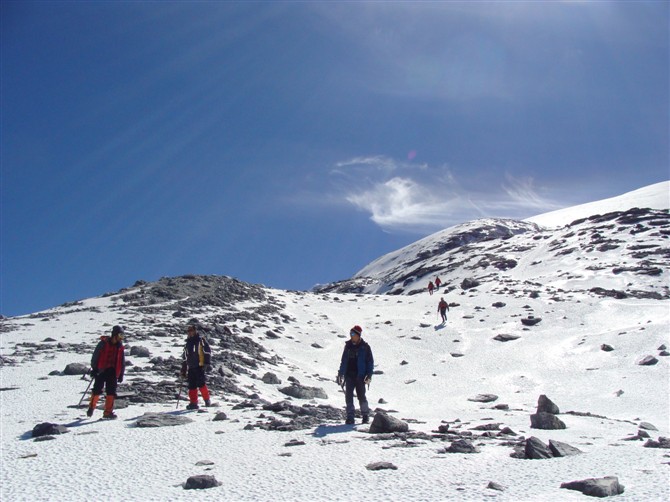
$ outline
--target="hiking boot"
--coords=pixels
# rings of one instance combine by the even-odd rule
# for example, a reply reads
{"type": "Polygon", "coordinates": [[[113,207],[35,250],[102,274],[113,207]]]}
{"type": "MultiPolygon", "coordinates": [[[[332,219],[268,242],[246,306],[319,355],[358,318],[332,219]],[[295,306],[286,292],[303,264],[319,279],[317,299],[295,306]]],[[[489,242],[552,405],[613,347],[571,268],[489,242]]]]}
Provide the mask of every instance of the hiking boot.
{"type": "Polygon", "coordinates": [[[91,406],[88,407],[86,414],[88,417],[92,417],[94,410],[95,409],[91,406]]]}
{"type": "Polygon", "coordinates": [[[211,400],[207,399],[204,402],[206,407],[210,407],[211,405],[211,400]]]}
{"type": "Polygon", "coordinates": [[[199,409],[199,407],[197,403],[189,403],[186,407],[186,409],[191,410],[195,410],[199,409]]]}
{"type": "Polygon", "coordinates": [[[345,422],[345,424],[349,424],[348,425],[356,423],[353,417],[348,417],[345,422]]]}
{"type": "Polygon", "coordinates": [[[363,415],[362,419],[362,423],[364,424],[368,424],[369,422],[369,416],[367,415],[363,415]]]}
{"type": "Polygon", "coordinates": [[[116,419],[117,417],[117,415],[113,412],[104,412],[102,418],[105,419],[110,419],[108,420],[116,419]]]}

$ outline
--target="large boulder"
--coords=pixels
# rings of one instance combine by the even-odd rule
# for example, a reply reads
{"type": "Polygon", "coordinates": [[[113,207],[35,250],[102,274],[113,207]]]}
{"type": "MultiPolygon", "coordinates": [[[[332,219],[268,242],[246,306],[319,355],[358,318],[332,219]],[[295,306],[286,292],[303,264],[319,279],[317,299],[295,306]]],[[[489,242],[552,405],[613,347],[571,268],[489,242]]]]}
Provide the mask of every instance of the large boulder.
{"type": "Polygon", "coordinates": [[[560,487],[567,489],[579,491],[585,495],[597,497],[605,497],[622,494],[625,487],[619,483],[618,478],[614,476],[607,476],[603,478],[591,478],[572,482],[562,483],[560,487]]]}
{"type": "Polygon", "coordinates": [[[531,421],[531,428],[546,430],[558,430],[567,428],[564,422],[563,422],[555,415],[550,413],[542,412],[530,415],[531,421]]]}
{"type": "Polygon", "coordinates": [[[546,459],[553,458],[553,455],[551,449],[539,439],[532,436],[526,440],[524,450],[525,458],[530,459],[546,459]]]}
{"type": "Polygon", "coordinates": [[[89,369],[89,365],[82,363],[71,363],[67,365],[63,371],[63,375],[83,375],[87,373],[89,369]]]}
{"type": "Polygon", "coordinates": [[[560,413],[559,407],[554,403],[545,395],[540,395],[538,400],[537,413],[543,412],[552,414],[556,415],[560,413]]]}
{"type": "Polygon", "coordinates": [[[408,432],[409,428],[407,423],[401,420],[382,412],[377,412],[374,417],[372,422],[369,428],[369,432],[374,434],[400,432],[408,432]]]}

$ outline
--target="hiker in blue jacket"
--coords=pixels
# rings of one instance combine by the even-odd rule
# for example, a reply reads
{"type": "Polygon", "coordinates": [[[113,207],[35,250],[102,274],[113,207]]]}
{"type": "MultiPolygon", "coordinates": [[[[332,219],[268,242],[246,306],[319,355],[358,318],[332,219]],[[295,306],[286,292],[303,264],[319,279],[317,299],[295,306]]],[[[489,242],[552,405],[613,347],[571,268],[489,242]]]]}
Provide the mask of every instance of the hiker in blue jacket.
{"type": "Polygon", "coordinates": [[[345,343],[340,366],[336,380],[339,385],[344,387],[346,408],[346,424],[354,424],[355,407],[353,402],[355,389],[358,399],[363,423],[369,423],[369,408],[366,396],[366,386],[370,383],[374,367],[373,355],[370,346],[361,338],[362,328],[357,325],[350,330],[350,340],[345,343]]]}

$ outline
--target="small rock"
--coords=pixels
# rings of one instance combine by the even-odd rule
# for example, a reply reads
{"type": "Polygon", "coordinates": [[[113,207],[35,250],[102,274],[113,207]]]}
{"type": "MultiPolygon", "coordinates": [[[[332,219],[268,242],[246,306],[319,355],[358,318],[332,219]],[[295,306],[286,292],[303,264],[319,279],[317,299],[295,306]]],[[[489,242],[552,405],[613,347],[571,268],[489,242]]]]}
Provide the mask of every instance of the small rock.
{"type": "Polygon", "coordinates": [[[498,491],[504,491],[504,487],[496,482],[490,481],[487,486],[487,489],[490,489],[498,491]]]}
{"type": "Polygon", "coordinates": [[[408,432],[409,428],[408,424],[401,420],[381,412],[377,412],[374,417],[369,429],[369,433],[373,434],[399,432],[408,432]]]}
{"type": "Polygon", "coordinates": [[[525,458],[530,459],[545,459],[554,458],[550,447],[545,444],[539,439],[532,436],[526,440],[524,452],[525,452],[525,458]]]}
{"type": "Polygon", "coordinates": [[[601,346],[601,350],[603,351],[610,352],[614,350],[614,349],[611,345],[607,344],[602,344],[601,346]]]}
{"type": "Polygon", "coordinates": [[[658,359],[657,359],[653,356],[650,355],[645,357],[637,364],[640,365],[645,366],[649,366],[654,365],[658,363],[658,359]]]}
{"type": "Polygon", "coordinates": [[[560,413],[559,407],[545,395],[540,395],[538,399],[537,413],[543,412],[552,414],[556,415],[560,413]]]}
{"type": "Polygon", "coordinates": [[[479,453],[480,451],[470,440],[466,439],[458,439],[460,440],[453,441],[449,447],[445,451],[449,453],[463,453],[468,454],[479,453]]]}
{"type": "Polygon", "coordinates": [[[568,456],[577,455],[583,453],[582,451],[566,443],[561,442],[553,440],[549,440],[549,447],[554,457],[564,457],[568,456]]]}
{"type": "Polygon", "coordinates": [[[215,477],[210,475],[196,475],[188,478],[184,486],[184,489],[206,489],[220,486],[222,484],[217,481],[215,477]]]}
{"type": "Polygon", "coordinates": [[[566,483],[562,483],[560,487],[581,492],[585,495],[596,497],[606,497],[621,494],[624,492],[624,486],[620,484],[617,477],[613,476],[607,476],[603,478],[591,478],[583,480],[570,482],[566,483]]]}
{"type": "Polygon", "coordinates": [[[367,469],[372,471],[385,470],[395,470],[399,469],[393,464],[389,462],[373,462],[375,463],[371,463],[366,466],[367,469]]]}
{"type": "Polygon", "coordinates": [[[32,437],[36,438],[42,436],[63,434],[69,432],[68,428],[64,426],[47,422],[45,422],[37,425],[33,428],[32,433],[32,437]]]}
{"type": "Polygon", "coordinates": [[[468,398],[468,401],[486,403],[496,401],[498,398],[498,396],[493,394],[480,394],[472,398],[468,398]]]}

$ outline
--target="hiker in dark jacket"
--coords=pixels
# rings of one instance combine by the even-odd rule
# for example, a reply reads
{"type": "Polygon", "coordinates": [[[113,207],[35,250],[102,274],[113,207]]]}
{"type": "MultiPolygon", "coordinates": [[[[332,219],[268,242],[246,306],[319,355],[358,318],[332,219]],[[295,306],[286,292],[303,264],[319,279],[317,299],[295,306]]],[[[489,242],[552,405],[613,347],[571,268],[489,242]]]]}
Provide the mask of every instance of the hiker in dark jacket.
{"type": "Polygon", "coordinates": [[[117,384],[123,381],[125,366],[124,346],[121,341],[124,333],[122,328],[118,325],[113,327],[111,336],[102,336],[94,351],[91,361],[91,374],[94,379],[92,394],[86,416],[91,417],[97,405],[104,385],[106,390],[105,405],[103,415],[103,419],[114,419],[118,417],[113,411],[116,394],[117,384]]]}
{"type": "Polygon", "coordinates": [[[355,389],[358,399],[363,423],[369,423],[369,408],[366,396],[366,386],[371,382],[374,366],[373,354],[370,346],[361,338],[362,328],[356,324],[350,331],[350,340],[345,343],[337,378],[337,383],[345,388],[346,424],[354,424],[355,408],[353,400],[355,389]]]}
{"type": "Polygon", "coordinates": [[[205,372],[211,370],[211,349],[206,339],[198,334],[195,326],[189,325],[187,332],[187,339],[183,353],[183,359],[181,373],[182,378],[187,378],[188,384],[189,404],[186,409],[198,409],[198,391],[199,389],[206,407],[211,405],[209,390],[206,384],[206,379],[205,372]]]}
{"type": "Polygon", "coordinates": [[[447,321],[447,317],[446,313],[449,309],[447,302],[442,297],[438,305],[438,310],[441,316],[443,324],[447,321]]]}

